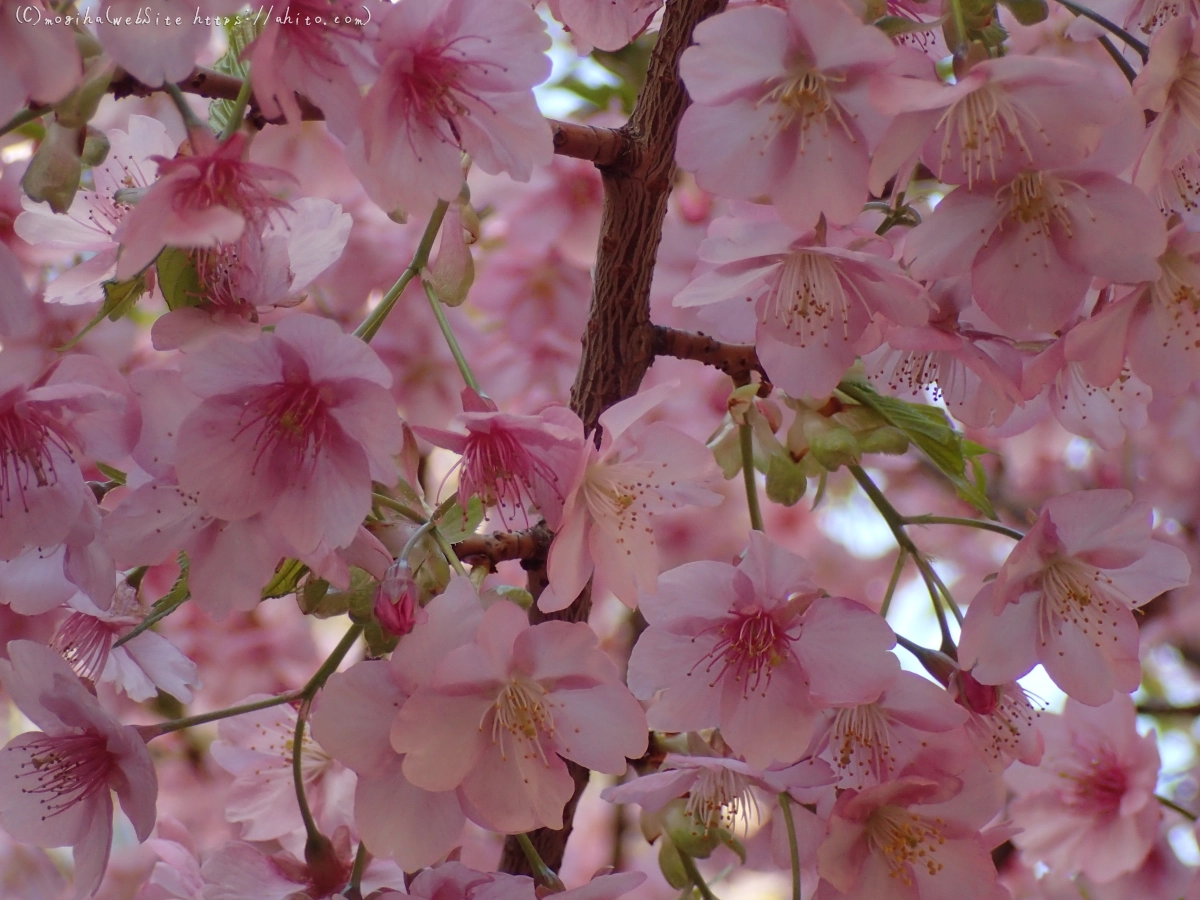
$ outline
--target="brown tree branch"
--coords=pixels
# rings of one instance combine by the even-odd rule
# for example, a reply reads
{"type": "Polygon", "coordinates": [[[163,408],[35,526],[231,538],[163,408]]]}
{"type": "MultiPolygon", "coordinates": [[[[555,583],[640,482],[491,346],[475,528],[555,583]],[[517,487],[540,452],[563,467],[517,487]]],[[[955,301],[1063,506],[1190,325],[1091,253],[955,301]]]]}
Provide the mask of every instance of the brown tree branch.
{"type": "Polygon", "coordinates": [[[663,326],[654,326],[654,355],[694,360],[716,368],[725,373],[739,386],[750,383],[752,374],[758,372],[766,383],[766,377],[753,345],[728,344],[720,342],[704,334],[687,332],[663,326]]]}
{"type": "Polygon", "coordinates": [[[507,560],[544,562],[554,533],[542,522],[528,530],[513,532],[499,532],[483,535],[475,535],[453,545],[454,552],[461,560],[488,564],[494,570],[495,564],[507,560]]]}
{"type": "MultiPolygon", "coordinates": [[[[605,199],[589,315],[583,338],[582,358],[571,394],[571,407],[589,431],[597,428],[599,416],[612,405],[635,394],[654,357],[655,333],[649,315],[649,291],[675,168],[674,161],[678,126],[689,101],[679,73],[679,60],[699,22],[723,9],[727,0],[667,0],[657,41],[632,116],[618,132],[623,146],[605,162],[594,156],[602,176],[605,199]]],[[[588,770],[568,762],[576,792],[564,811],[562,830],[538,829],[529,836],[544,861],[555,870],[560,866],[572,826],[575,807],[588,779],[588,770]]],[[[532,623],[550,618],[586,622],[591,608],[591,584],[565,610],[547,615],[534,606],[529,616],[532,623]]],[[[505,841],[499,870],[510,873],[533,874],[515,838],[505,841]]],[[[537,599],[547,583],[544,566],[528,566],[530,593],[537,599]]]]}
{"type": "MultiPolygon", "coordinates": [[[[632,141],[626,133],[618,129],[547,119],[552,132],[555,154],[590,161],[599,166],[619,165],[630,152],[632,141]]],[[[187,78],[177,84],[181,91],[210,99],[235,100],[243,83],[240,78],[198,66],[187,78]]],[[[122,71],[112,81],[108,90],[118,99],[129,96],[148,96],[162,89],[147,86],[122,71]]],[[[284,124],[284,118],[267,119],[262,114],[256,98],[252,95],[248,105],[250,119],[259,127],[268,124],[284,124]]],[[[324,113],[302,96],[297,96],[303,121],[319,121],[324,119],[324,113]]]]}

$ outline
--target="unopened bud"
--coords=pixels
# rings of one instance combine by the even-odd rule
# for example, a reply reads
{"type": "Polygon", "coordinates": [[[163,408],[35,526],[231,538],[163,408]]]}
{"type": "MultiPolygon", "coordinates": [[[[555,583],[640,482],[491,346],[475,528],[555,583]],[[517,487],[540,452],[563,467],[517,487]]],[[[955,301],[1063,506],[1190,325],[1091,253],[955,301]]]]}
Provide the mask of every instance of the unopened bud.
{"type": "Polygon", "coordinates": [[[34,202],[47,202],[55,213],[64,213],[69,209],[80,183],[83,130],[78,128],[66,128],[53,121],[48,127],[46,134],[30,162],[20,184],[26,193],[34,202]]]}
{"type": "Polygon", "coordinates": [[[473,257],[469,247],[478,237],[479,219],[467,204],[456,202],[449,207],[442,225],[437,257],[429,267],[427,282],[440,301],[447,306],[457,306],[464,302],[475,277],[473,257]]]}
{"type": "Polygon", "coordinates": [[[421,623],[428,616],[419,604],[420,590],[406,561],[402,559],[393,564],[388,570],[377,591],[373,613],[383,629],[390,635],[401,637],[411,632],[416,625],[421,623]]]}

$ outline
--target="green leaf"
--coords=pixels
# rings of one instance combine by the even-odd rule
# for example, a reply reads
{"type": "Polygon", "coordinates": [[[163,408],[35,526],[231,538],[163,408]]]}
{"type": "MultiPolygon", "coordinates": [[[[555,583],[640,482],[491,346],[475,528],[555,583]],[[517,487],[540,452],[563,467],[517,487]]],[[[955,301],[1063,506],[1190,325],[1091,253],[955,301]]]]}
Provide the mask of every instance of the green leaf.
{"type": "Polygon", "coordinates": [[[986,482],[978,457],[987,450],[979,445],[965,440],[954,428],[944,411],[936,407],[905,401],[879,394],[866,383],[845,380],[839,386],[839,391],[856,401],[873,409],[892,425],[902,431],[953,484],[959,496],[989,518],[996,519],[996,513],[986,494],[986,482]],[[968,458],[971,464],[968,476],[968,458]]]}
{"type": "Polygon", "coordinates": [[[147,616],[134,628],[113,643],[113,649],[128,642],[183,605],[190,597],[188,582],[189,561],[186,555],[181,552],[178,558],[181,571],[171,589],[153,605],[147,616]]]}
{"type": "Polygon", "coordinates": [[[121,470],[101,462],[96,462],[95,465],[98,470],[112,481],[119,485],[125,485],[127,478],[126,473],[121,470]]]}
{"type": "Polygon", "coordinates": [[[58,351],[62,352],[72,348],[97,325],[107,317],[110,321],[116,322],[130,312],[147,289],[145,271],[125,282],[109,281],[103,283],[105,299],[99,311],[84,327],[80,332],[58,351]]]}
{"type": "Polygon", "coordinates": [[[289,558],[284,560],[277,569],[274,576],[262,592],[262,599],[286,596],[295,592],[303,575],[308,572],[308,568],[298,560],[289,558]]]}
{"type": "MultiPolygon", "coordinates": [[[[249,74],[250,66],[239,58],[247,46],[256,38],[266,23],[265,16],[260,22],[256,15],[240,15],[225,23],[225,29],[228,41],[228,50],[214,63],[214,69],[225,74],[244,79],[249,74]]],[[[231,100],[213,100],[209,107],[209,124],[216,132],[221,133],[227,125],[235,107],[235,102],[231,100]]]]}
{"type": "Polygon", "coordinates": [[[438,531],[451,544],[461,541],[474,534],[483,520],[484,512],[481,501],[476,497],[472,497],[468,503],[467,511],[465,516],[460,506],[455,502],[437,522],[438,531]]]}
{"type": "Polygon", "coordinates": [[[176,248],[168,247],[161,252],[156,261],[159,286],[169,309],[174,310],[198,305],[204,297],[204,288],[191,255],[188,251],[176,248]]]}

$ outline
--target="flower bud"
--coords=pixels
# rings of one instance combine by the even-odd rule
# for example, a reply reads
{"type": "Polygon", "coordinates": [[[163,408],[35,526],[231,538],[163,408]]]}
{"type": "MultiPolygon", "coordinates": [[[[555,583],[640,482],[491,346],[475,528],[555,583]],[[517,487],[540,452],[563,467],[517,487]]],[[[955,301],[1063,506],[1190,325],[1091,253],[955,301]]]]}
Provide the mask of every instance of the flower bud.
{"type": "Polygon", "coordinates": [[[83,130],[79,128],[65,128],[56,122],[49,124],[45,137],[31,160],[20,184],[29,198],[36,202],[47,202],[55,213],[65,213],[69,208],[78,189],[81,175],[81,153],[83,142],[83,130]]]}
{"type": "Polygon", "coordinates": [[[428,269],[427,282],[440,301],[447,306],[457,306],[464,302],[475,277],[473,258],[469,247],[478,237],[479,221],[474,211],[466,202],[455,202],[448,209],[442,227],[437,257],[428,269]]]}
{"type": "Polygon", "coordinates": [[[394,636],[401,637],[411,632],[416,625],[425,620],[426,614],[419,604],[420,591],[406,560],[398,560],[388,570],[377,591],[374,607],[375,617],[386,632],[394,636]]]}

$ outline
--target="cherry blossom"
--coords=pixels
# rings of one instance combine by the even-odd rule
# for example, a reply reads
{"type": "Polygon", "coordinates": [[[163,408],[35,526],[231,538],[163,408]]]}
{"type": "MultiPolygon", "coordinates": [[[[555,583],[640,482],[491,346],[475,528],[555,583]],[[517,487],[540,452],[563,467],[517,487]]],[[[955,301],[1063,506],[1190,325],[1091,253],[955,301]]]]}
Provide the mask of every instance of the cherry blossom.
{"type": "Polygon", "coordinates": [[[124,581],[117,585],[108,610],[98,609],[85,594],[78,593],[68,601],[72,611],[56,630],[52,643],[81,678],[95,683],[111,682],[134,701],[141,701],[155,697],[160,690],[186,704],[192,701],[193,691],[200,683],[196,666],[162,635],[146,629],[119,646],[113,644],[141,623],[148,611],[142,605],[134,588],[124,581]]]}
{"type": "Polygon", "coordinates": [[[358,774],[354,800],[354,818],[362,838],[373,854],[393,859],[407,872],[443,858],[459,840],[465,821],[459,790],[450,789],[427,791],[410,781],[403,770],[405,755],[393,748],[393,727],[399,710],[421,685],[432,679],[435,667],[449,651],[472,641],[484,612],[477,594],[467,579],[457,578],[425,608],[426,618],[402,638],[390,661],[368,659],[330,678],[312,718],[312,734],[332,756],[358,774]]]}
{"type": "Polygon", "coordinates": [[[287,205],[269,193],[267,183],[292,180],[286,172],[244,161],[246,139],[240,133],[219,144],[210,133],[197,128],[189,136],[194,152],[189,156],[151,157],[158,165],[158,179],[138,197],[135,207],[123,216],[113,236],[121,245],[114,277],[119,281],[127,280],[146,268],[165,247],[206,247],[238,240],[249,219],[287,205]]]}
{"type": "Polygon", "coordinates": [[[519,181],[528,181],[533,166],[548,164],[551,154],[550,132],[529,90],[547,77],[550,64],[544,53],[551,44],[538,17],[521,0],[441,0],[423,4],[407,1],[392,5],[382,18],[373,52],[381,73],[362,101],[358,129],[348,143],[348,159],[372,199],[390,213],[395,208],[416,216],[427,216],[438,200],[452,201],[459,195],[463,180],[461,154],[467,152],[478,167],[492,175],[503,171],[519,181]]]}
{"type": "Polygon", "coordinates": [[[31,22],[40,23],[39,15],[46,20],[45,24],[24,25],[19,16],[18,0],[6,0],[0,7],[0,58],[0,120],[8,121],[30,100],[43,104],[52,104],[61,100],[76,86],[82,75],[80,55],[70,28],[62,24],[54,25],[50,20],[50,11],[41,3],[25,4],[31,22]]]}
{"type": "Polygon", "coordinates": [[[164,125],[155,118],[131,114],[127,131],[112,128],[105,133],[111,148],[104,164],[92,168],[94,190],[79,190],[65,217],[53,214],[41,204],[23,199],[24,210],[14,224],[14,230],[24,241],[76,253],[95,253],[92,257],[74,266],[50,282],[45,293],[46,299],[72,304],[93,302],[104,298],[101,284],[115,275],[118,246],[113,236],[132,206],[118,198],[118,192],[145,188],[154,182],[158,169],[155,157],[172,157],[176,148],[164,125]]]}
{"type": "Polygon", "coordinates": [[[107,866],[113,837],[111,792],[115,791],[141,842],[148,838],[154,825],[157,784],[154,766],[140,733],[107,714],[56,652],[29,641],[15,641],[8,644],[8,660],[0,660],[0,681],[21,710],[44,731],[23,733],[7,743],[0,754],[0,824],[25,841],[46,847],[73,846],[76,898],[95,892],[107,866]]]}
{"type": "Polygon", "coordinates": [[[662,4],[662,0],[619,0],[609,3],[593,3],[586,0],[549,0],[548,6],[556,19],[560,20],[572,34],[577,47],[591,45],[601,50],[616,51],[627,45],[644,30],[662,4]]]}
{"type": "Polygon", "coordinates": [[[793,396],[827,396],[859,354],[873,350],[880,340],[876,330],[864,336],[875,313],[900,325],[917,326],[925,324],[929,312],[919,285],[910,280],[891,259],[892,245],[873,234],[830,226],[801,234],[773,217],[749,210],[745,218],[716,219],[699,251],[700,259],[716,268],[697,277],[675,297],[674,306],[691,307],[735,300],[753,300],[756,318],[754,342],[769,378],[793,396]]]}
{"type": "Polygon", "coordinates": [[[1096,884],[1105,883],[1138,868],[1154,844],[1162,812],[1154,795],[1160,761],[1153,734],[1142,736],[1136,731],[1134,703],[1126,696],[1118,694],[1104,705],[1090,707],[1069,699],[1061,717],[1043,717],[1041,728],[1047,745],[1043,766],[1015,765],[1005,776],[1018,795],[1009,812],[1021,830],[1013,838],[1024,857],[1045,862],[1064,874],[1081,873],[1096,884]]]}
{"type": "Polygon", "coordinates": [[[529,528],[531,510],[536,507],[551,528],[558,528],[568,487],[567,482],[582,451],[582,434],[561,411],[540,416],[521,416],[501,413],[494,403],[468,388],[463,393],[464,412],[459,418],[468,435],[417,426],[414,432],[430,442],[460,454],[458,500],[460,507],[465,510],[470,499],[477,497],[488,507],[494,507],[505,526],[519,523],[529,528]]]}
{"type": "Polygon", "coordinates": [[[1150,536],[1149,510],[1134,503],[1130,493],[1116,489],[1067,493],[1047,501],[1036,524],[1014,548],[993,583],[986,584],[969,606],[959,650],[960,663],[983,684],[1004,684],[1029,672],[1039,661],[1057,685],[1078,702],[1096,706],[1107,703],[1115,692],[1134,691],[1142,677],[1137,652],[1137,628],[1131,611],[1164,592],[1188,583],[1189,563],[1180,550],[1150,536]]]}
{"type": "Polygon", "coordinates": [[[327,320],[300,314],[287,317],[274,330],[247,345],[221,336],[185,359],[183,382],[203,400],[180,424],[176,465],[181,492],[195,495],[206,513],[235,523],[261,514],[275,532],[299,553],[314,551],[323,539],[332,547],[349,546],[371,504],[371,480],[394,485],[397,475],[390,455],[400,444],[400,422],[388,394],[391,375],[368,347],[327,320]]]}
{"type": "Polygon", "coordinates": [[[392,746],[404,754],[403,773],[412,783],[431,791],[448,791],[460,786],[468,815],[490,829],[510,833],[562,826],[562,810],[575,788],[564,758],[598,771],[622,775],[627,759],[641,756],[647,745],[645,715],[597,644],[597,636],[586,624],[549,621],[530,627],[523,611],[504,600],[487,608],[472,642],[450,651],[437,667],[430,682],[419,687],[401,708],[391,733],[392,746]]]}
{"type": "Polygon", "coordinates": [[[704,561],[687,564],[660,575],[656,592],[641,595],[639,607],[650,626],[639,639],[631,655],[628,682],[637,697],[651,702],[647,719],[656,730],[687,731],[718,727],[731,748],[755,766],[795,762],[804,753],[815,731],[820,706],[876,702],[895,676],[899,663],[888,651],[895,638],[883,620],[854,600],[821,596],[810,580],[808,563],[752,532],[746,556],[738,566],[704,561]]]}
{"type": "Polygon", "coordinates": [[[603,572],[608,586],[624,603],[633,606],[640,591],[650,589],[659,572],[652,525],[645,518],[683,505],[716,506],[721,498],[707,487],[718,473],[710,453],[700,443],[665,423],[644,424],[639,421],[670,394],[675,385],[664,384],[610,407],[598,419],[603,439],[598,449],[589,439],[585,443],[566,495],[561,522],[548,558],[549,589],[539,598],[539,606],[545,613],[566,607],[580,594],[595,569],[603,572]]]}
{"type": "Polygon", "coordinates": [[[830,819],[828,836],[818,850],[818,869],[821,879],[816,896],[822,900],[847,897],[856,900],[928,900],[949,896],[970,884],[971,894],[981,900],[1003,900],[1010,895],[998,884],[989,849],[977,830],[993,815],[996,809],[966,794],[956,799],[954,780],[913,773],[860,792],[848,790],[839,797],[830,819]]]}
{"type": "Polygon", "coordinates": [[[699,186],[720,195],[745,200],[767,194],[786,222],[801,230],[813,227],[822,214],[833,224],[847,224],[857,218],[865,201],[870,145],[859,118],[872,115],[862,91],[870,77],[888,64],[894,50],[878,30],[861,24],[844,6],[808,0],[789,0],[785,9],[764,5],[733,9],[700,23],[695,32],[695,44],[682,55],[681,72],[693,102],[680,124],[678,160],[681,167],[695,174],[699,186]]]}

